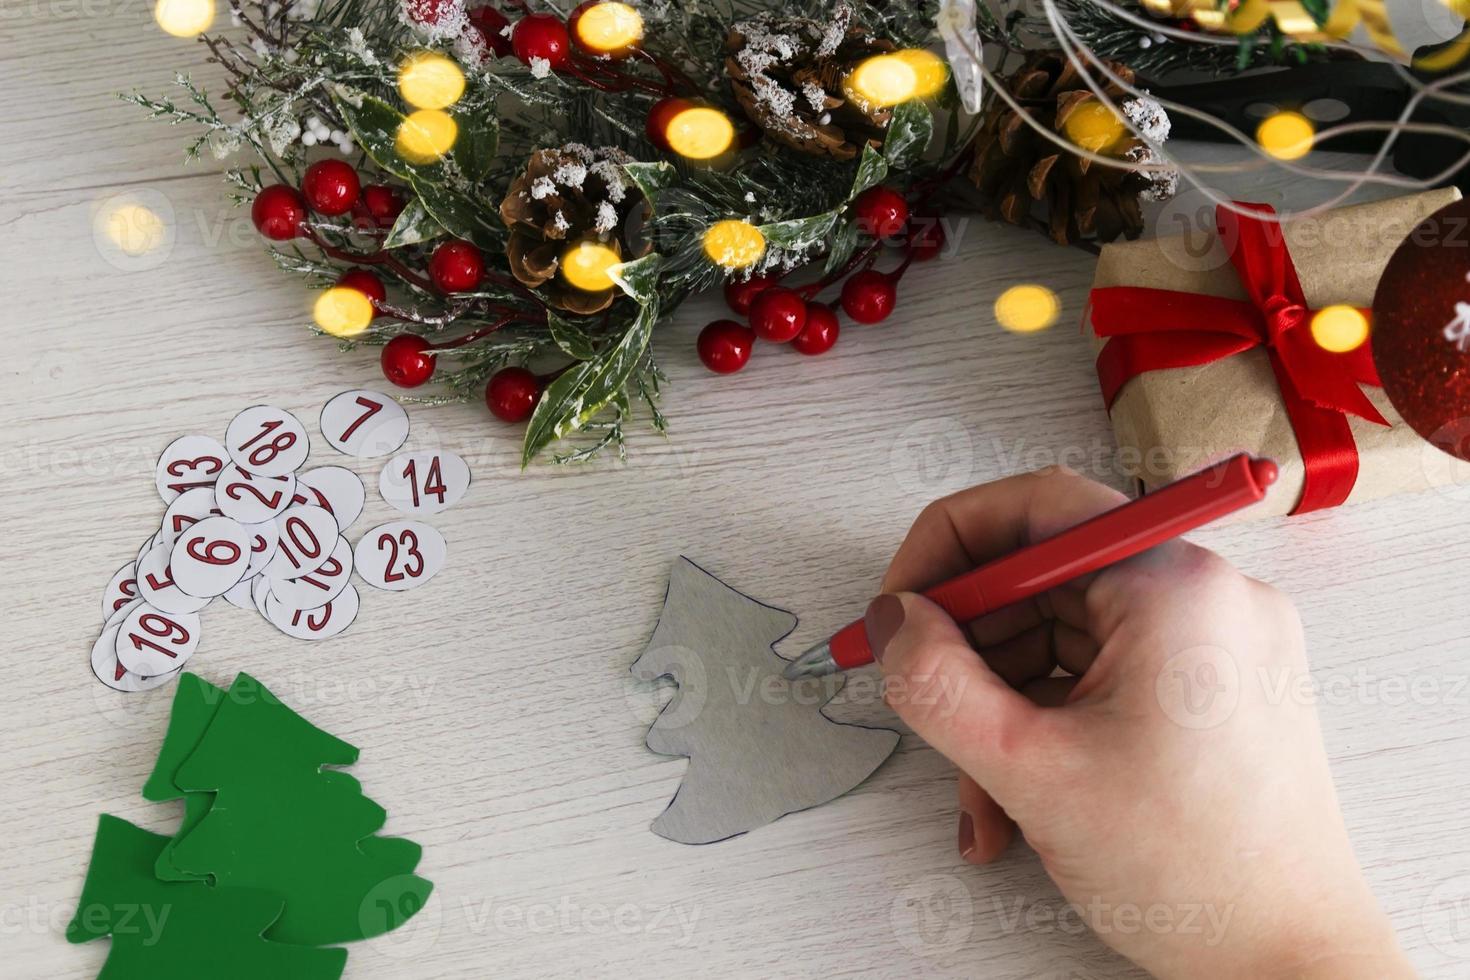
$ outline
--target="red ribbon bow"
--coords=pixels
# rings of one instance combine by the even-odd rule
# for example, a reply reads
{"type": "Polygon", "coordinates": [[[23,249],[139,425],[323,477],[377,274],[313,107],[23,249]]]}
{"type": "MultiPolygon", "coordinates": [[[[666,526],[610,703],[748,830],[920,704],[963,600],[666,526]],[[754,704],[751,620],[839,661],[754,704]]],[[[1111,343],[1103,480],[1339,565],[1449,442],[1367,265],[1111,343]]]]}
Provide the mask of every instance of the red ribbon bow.
{"type": "MultiPolygon", "coordinates": [[[[1208,364],[1259,346],[1266,347],[1304,463],[1306,484],[1293,514],[1334,506],[1346,500],[1356,480],[1359,458],[1346,414],[1389,425],[1358,385],[1380,383],[1367,342],[1344,354],[1324,350],[1310,334],[1311,314],[1278,223],[1242,215],[1222,205],[1216,211],[1217,227],[1249,300],[1242,301],[1197,294],[1138,287],[1094,288],[1090,297],[1093,329],[1098,336],[1109,338],[1097,358],[1097,372],[1109,411],[1125,383],[1146,371],[1208,364]]],[[[1273,215],[1270,205],[1236,203],[1238,207],[1273,215]]]]}

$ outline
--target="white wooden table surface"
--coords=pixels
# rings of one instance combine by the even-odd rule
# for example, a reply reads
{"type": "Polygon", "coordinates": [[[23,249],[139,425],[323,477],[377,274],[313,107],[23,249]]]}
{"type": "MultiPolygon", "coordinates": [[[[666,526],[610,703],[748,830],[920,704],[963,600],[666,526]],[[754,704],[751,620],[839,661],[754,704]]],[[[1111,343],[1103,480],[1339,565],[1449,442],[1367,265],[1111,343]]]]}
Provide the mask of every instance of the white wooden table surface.
{"type": "MultiPolygon", "coordinates": [[[[935,495],[1062,458],[1113,483],[1111,434],[1077,322],[1092,270],[1088,255],[972,219],[959,254],[912,271],[890,325],[847,331],[834,353],[814,360],[765,349],[742,375],[717,380],[696,363],[693,336],[718,308],[711,298],[690,304],[656,341],[670,376],[671,440],[638,438],[629,464],[516,473],[517,436],[476,405],[412,410],[415,445],[443,444],[469,458],[476,482],[464,502],[432,520],[449,539],[449,566],[427,588],[399,596],[365,590],[361,618],[343,638],[316,645],[290,640],[253,615],[215,604],[192,668],[219,684],[248,669],[315,723],[362,748],[354,773],[390,814],[387,830],[421,841],[435,901],[403,931],[351,948],[347,977],[934,975],[996,977],[1132,976],[1131,968],[1083,931],[1024,847],[989,868],[967,868],[956,856],[953,778],[947,762],[913,736],[852,795],[726,843],[687,848],[648,832],[687,765],[644,750],[645,725],[665,692],[632,685],[626,672],[654,625],[671,559],[685,553],[738,587],[798,612],[802,626],[779,648],[789,657],[861,609],[912,517],[935,495]],[[1047,283],[1063,297],[1062,323],[1042,336],[1016,337],[997,329],[989,309],[999,290],[1020,280],[1047,283]]],[[[152,461],[172,437],[195,430],[219,435],[239,408],[273,401],[314,424],[321,403],[344,388],[382,385],[372,353],[343,356],[302,329],[310,294],[266,259],[245,213],[227,209],[216,163],[181,168],[180,133],[147,121],[113,94],[136,86],[162,92],[176,68],[200,68],[201,48],[157,32],[143,0],[7,0],[0,26],[0,263],[4,284],[3,480],[6,653],[0,661],[0,922],[8,975],[57,978],[95,975],[107,946],[67,947],[61,934],[80,889],[97,815],[106,811],[167,833],[179,811],[138,797],[164,729],[171,689],[125,698],[99,686],[86,667],[103,585],[159,522],[152,461]],[[94,244],[94,215],[119,193],[165,209],[175,240],[142,269],[116,264],[94,244]]],[[[1417,965],[1435,977],[1470,973],[1470,765],[1470,604],[1465,597],[1470,520],[1466,494],[1425,493],[1297,519],[1235,526],[1195,536],[1296,598],[1306,623],[1326,736],[1348,821],[1368,875],[1417,965]]],[[[868,677],[832,713],[847,720],[890,721],[868,677]]],[[[372,490],[362,529],[392,513],[372,490]]],[[[317,439],[313,462],[342,461],[317,439]]],[[[1258,199],[1273,177],[1241,182],[1258,199]]]]}

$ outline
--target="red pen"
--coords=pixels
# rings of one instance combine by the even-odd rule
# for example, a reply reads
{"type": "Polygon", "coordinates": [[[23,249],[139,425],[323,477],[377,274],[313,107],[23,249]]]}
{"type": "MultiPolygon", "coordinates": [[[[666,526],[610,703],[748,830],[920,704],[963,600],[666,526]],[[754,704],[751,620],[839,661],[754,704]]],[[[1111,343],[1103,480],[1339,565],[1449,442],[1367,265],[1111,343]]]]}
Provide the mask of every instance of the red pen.
{"type": "MultiPolygon", "coordinates": [[[[968,622],[994,610],[1037,595],[1080,576],[1125,559],[1261,500],[1278,475],[1273,461],[1241,454],[1095,517],[1079,525],[982,566],[923,592],[959,623],[968,622]]],[[[863,619],[858,619],[793,661],[784,671],[786,677],[820,676],[874,662],[863,619]]]]}

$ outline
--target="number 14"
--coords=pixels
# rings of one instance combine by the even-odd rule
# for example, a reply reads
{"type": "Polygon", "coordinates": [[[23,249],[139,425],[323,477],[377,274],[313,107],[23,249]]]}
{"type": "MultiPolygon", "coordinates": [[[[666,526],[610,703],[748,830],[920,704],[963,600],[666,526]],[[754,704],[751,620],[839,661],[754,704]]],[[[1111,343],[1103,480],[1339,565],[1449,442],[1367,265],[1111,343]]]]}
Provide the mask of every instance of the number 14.
{"type": "MultiPolygon", "coordinates": [[[[426,474],[423,490],[424,494],[435,496],[439,503],[443,503],[448,489],[443,481],[439,456],[433,456],[426,474]]],[[[412,492],[413,506],[418,507],[421,503],[416,461],[409,458],[402,474],[408,481],[412,492]]]]}

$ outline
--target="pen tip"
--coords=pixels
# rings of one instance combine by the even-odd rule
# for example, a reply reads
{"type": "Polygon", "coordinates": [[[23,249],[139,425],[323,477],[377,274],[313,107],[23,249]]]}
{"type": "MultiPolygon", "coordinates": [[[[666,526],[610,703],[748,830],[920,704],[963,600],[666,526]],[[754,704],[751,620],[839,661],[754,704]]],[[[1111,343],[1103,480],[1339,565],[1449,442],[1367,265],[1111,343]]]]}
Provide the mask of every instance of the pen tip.
{"type": "Polygon", "coordinates": [[[832,657],[829,642],[823,642],[807,650],[783,669],[783,676],[788,680],[796,680],[806,677],[814,677],[823,676],[834,672],[839,668],[832,657]]]}

